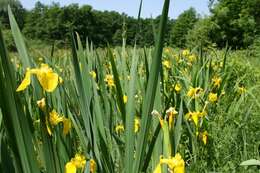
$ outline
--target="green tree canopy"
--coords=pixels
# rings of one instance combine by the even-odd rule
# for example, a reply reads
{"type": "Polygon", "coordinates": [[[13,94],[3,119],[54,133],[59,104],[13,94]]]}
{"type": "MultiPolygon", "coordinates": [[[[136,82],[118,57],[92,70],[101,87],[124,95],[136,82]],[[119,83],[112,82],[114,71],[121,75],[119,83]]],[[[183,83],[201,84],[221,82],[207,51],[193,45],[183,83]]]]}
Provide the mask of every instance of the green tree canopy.
{"type": "Polygon", "coordinates": [[[177,47],[184,47],[186,43],[186,36],[190,29],[192,29],[196,21],[198,20],[196,12],[194,8],[191,8],[185,11],[178,17],[174,23],[173,27],[171,32],[172,38],[171,40],[173,45],[177,47]]]}

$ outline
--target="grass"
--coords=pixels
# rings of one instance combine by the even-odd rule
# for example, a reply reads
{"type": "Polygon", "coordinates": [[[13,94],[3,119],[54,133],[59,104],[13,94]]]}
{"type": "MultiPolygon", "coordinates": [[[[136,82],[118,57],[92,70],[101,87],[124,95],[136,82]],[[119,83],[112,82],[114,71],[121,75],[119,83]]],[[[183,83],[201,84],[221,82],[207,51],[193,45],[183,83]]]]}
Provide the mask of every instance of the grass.
{"type": "Polygon", "coordinates": [[[113,48],[95,49],[88,41],[84,46],[77,34],[71,33],[71,50],[44,51],[27,48],[23,37],[9,8],[9,14],[12,32],[17,49],[19,54],[9,54],[6,50],[3,35],[0,35],[0,81],[0,121],[0,171],[7,172],[65,172],[69,165],[75,166],[78,172],[134,172],[152,172],[160,167],[162,172],[167,172],[168,168],[176,172],[212,172],[256,172],[260,170],[255,166],[244,167],[239,164],[248,159],[259,159],[260,135],[259,131],[260,85],[259,64],[257,58],[251,57],[245,60],[248,54],[237,51],[193,48],[194,50],[177,50],[163,47],[164,32],[170,2],[166,0],[161,18],[159,33],[156,37],[156,46],[149,48],[129,48],[125,46],[113,48]],[[20,92],[15,92],[26,74],[26,68],[34,69],[36,74],[27,88],[20,92]],[[47,92],[45,88],[52,86],[56,82],[58,86],[51,92],[47,92]],[[39,106],[37,102],[45,97],[45,106],[39,106]],[[42,63],[48,64],[49,68],[42,71],[40,67],[42,63]],[[51,116],[54,109],[58,113],[56,118],[51,116]],[[165,158],[171,163],[177,163],[177,165],[165,164],[165,158]],[[55,76],[61,77],[57,80],[47,76],[55,76]],[[63,133],[66,128],[70,129],[67,135],[63,133]],[[217,94],[217,98],[210,98],[212,94],[217,94]],[[45,85],[40,81],[44,78],[45,85]]]}

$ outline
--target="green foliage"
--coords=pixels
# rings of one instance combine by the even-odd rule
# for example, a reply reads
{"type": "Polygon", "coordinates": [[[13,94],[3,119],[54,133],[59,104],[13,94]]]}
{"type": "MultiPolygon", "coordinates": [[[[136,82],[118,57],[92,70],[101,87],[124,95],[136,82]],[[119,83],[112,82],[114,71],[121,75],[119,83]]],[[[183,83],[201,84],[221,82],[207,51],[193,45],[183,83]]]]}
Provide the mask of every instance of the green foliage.
{"type": "MultiPolygon", "coordinates": [[[[52,42],[55,40],[59,40],[63,42],[63,44],[68,43],[70,30],[74,30],[80,34],[82,40],[86,40],[87,38],[93,42],[96,47],[104,47],[109,43],[113,45],[121,45],[124,32],[126,39],[126,44],[131,45],[135,45],[135,40],[137,37],[137,45],[146,45],[150,46],[154,44],[154,38],[152,26],[153,22],[157,29],[158,27],[160,16],[155,19],[140,19],[140,21],[132,17],[112,11],[103,11],[103,12],[92,9],[92,7],[88,5],[79,6],[77,3],[62,7],[57,3],[47,6],[39,2],[37,2],[32,10],[28,11],[25,20],[25,26],[23,30],[26,36],[32,39],[38,39],[52,42]]],[[[169,23],[165,38],[169,38],[170,25],[169,23]]]]}
{"type": "Polygon", "coordinates": [[[11,30],[3,30],[3,35],[6,37],[4,37],[6,45],[6,48],[11,51],[15,51],[16,49],[15,44],[13,39],[11,30]]]}
{"type": "Polygon", "coordinates": [[[20,1],[12,0],[1,0],[0,3],[0,21],[2,24],[4,28],[6,28],[10,29],[10,27],[9,22],[7,8],[9,4],[11,8],[12,8],[14,16],[17,18],[17,22],[20,28],[23,28],[25,20],[26,12],[26,11],[21,4],[20,1]]]}
{"type": "Polygon", "coordinates": [[[237,0],[219,0],[211,11],[212,11],[212,21],[216,23],[217,27],[212,30],[212,34],[211,38],[216,42],[219,47],[225,47],[226,43],[227,43],[234,48],[243,48],[247,47],[252,44],[256,34],[259,34],[260,18],[259,19],[260,14],[259,10],[260,6],[260,0],[249,0],[245,1],[237,0]]]}
{"type": "Polygon", "coordinates": [[[205,19],[200,19],[195,23],[193,28],[190,30],[186,36],[186,46],[190,48],[193,48],[199,46],[206,47],[213,43],[211,42],[213,41],[210,37],[212,31],[215,26],[213,22],[212,23],[211,18],[203,18],[205,19]]]}
{"type": "Polygon", "coordinates": [[[197,15],[195,10],[194,8],[190,8],[190,9],[183,12],[177,19],[174,23],[174,24],[171,31],[172,39],[171,37],[171,42],[174,46],[183,48],[185,46],[186,42],[186,36],[188,33],[193,27],[195,23],[198,19],[197,20],[197,15]]]}

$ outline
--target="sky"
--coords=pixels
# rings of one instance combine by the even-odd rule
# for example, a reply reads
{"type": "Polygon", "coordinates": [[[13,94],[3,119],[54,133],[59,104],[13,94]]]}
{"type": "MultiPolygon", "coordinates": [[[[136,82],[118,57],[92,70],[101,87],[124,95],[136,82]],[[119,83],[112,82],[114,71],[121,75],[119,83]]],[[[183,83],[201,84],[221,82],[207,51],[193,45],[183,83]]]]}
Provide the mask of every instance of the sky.
{"type": "MultiPolygon", "coordinates": [[[[116,11],[120,13],[124,12],[130,16],[137,17],[139,8],[140,0],[39,0],[44,4],[51,4],[51,2],[59,2],[61,6],[67,5],[73,3],[77,3],[81,5],[86,4],[91,5],[94,9],[104,11],[104,10],[113,11],[111,10],[116,11]]],[[[208,5],[208,0],[171,0],[171,3],[169,13],[170,18],[177,18],[179,14],[193,6],[199,14],[204,15],[205,15],[209,14],[208,5]]],[[[158,16],[161,12],[164,0],[143,0],[143,5],[142,12],[141,16],[145,18],[158,16]]],[[[25,8],[29,9],[33,8],[35,3],[38,0],[20,0],[22,4],[25,8]]]]}

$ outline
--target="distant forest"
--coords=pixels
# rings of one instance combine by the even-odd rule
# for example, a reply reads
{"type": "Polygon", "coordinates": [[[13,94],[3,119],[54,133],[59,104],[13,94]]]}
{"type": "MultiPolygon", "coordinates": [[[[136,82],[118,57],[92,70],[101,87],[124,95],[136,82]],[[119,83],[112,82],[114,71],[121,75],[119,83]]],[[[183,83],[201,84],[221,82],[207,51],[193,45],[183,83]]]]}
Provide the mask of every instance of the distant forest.
{"type": "MultiPolygon", "coordinates": [[[[18,0],[17,3],[12,4],[12,8],[20,28],[27,38],[53,43],[54,41],[62,45],[67,44],[69,34],[72,29],[78,32],[82,39],[87,38],[93,42],[96,47],[102,47],[108,44],[116,46],[122,44],[122,38],[125,38],[128,45],[134,45],[135,41],[139,46],[149,46],[154,44],[158,24],[160,15],[154,18],[139,19],[113,11],[98,11],[87,5],[80,6],[77,4],[73,4],[66,6],[60,6],[57,2],[50,5],[45,5],[37,1],[35,7],[30,10],[25,9],[18,0]]],[[[214,45],[222,49],[227,44],[235,49],[246,48],[254,43],[255,40],[259,40],[260,30],[260,0],[219,0],[212,2],[213,1],[209,1],[210,16],[200,16],[192,7],[180,14],[177,19],[169,19],[165,37],[166,45],[179,48],[188,47],[192,47],[198,45],[214,45]]],[[[9,29],[8,15],[6,10],[0,10],[0,20],[6,30],[9,29]]]]}

